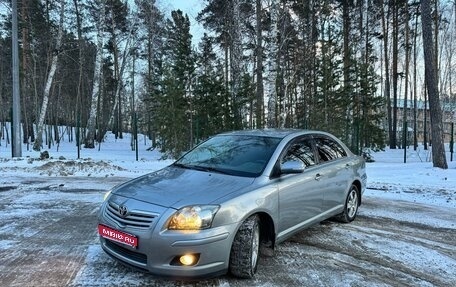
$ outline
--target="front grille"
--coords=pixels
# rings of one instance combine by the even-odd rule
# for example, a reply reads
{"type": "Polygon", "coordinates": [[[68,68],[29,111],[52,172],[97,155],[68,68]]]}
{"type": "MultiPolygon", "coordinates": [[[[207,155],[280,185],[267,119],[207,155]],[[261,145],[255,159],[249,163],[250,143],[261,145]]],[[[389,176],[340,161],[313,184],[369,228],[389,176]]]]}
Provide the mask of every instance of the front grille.
{"type": "Polygon", "coordinates": [[[126,258],[144,265],[147,265],[147,257],[145,254],[139,253],[136,252],[123,247],[107,239],[106,240],[105,246],[114,252],[126,258]]]}
{"type": "Polygon", "coordinates": [[[154,220],[158,215],[158,214],[150,212],[134,210],[127,212],[127,214],[122,217],[119,211],[120,206],[113,202],[109,202],[105,210],[105,215],[109,218],[117,223],[121,226],[126,227],[132,227],[146,229],[150,228],[154,220]]]}

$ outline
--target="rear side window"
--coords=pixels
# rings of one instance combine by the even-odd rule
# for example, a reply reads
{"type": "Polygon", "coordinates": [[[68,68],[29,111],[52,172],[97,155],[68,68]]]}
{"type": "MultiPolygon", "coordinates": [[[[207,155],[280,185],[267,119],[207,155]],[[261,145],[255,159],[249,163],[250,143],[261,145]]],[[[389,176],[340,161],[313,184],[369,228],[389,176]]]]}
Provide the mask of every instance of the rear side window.
{"type": "Polygon", "coordinates": [[[302,139],[295,142],[288,148],[285,155],[282,160],[282,163],[287,162],[285,161],[295,160],[303,162],[306,167],[312,166],[316,164],[315,156],[314,154],[311,140],[307,138],[308,139],[302,139]]]}
{"type": "Polygon", "coordinates": [[[341,145],[335,141],[329,138],[323,137],[317,137],[319,138],[315,138],[315,140],[317,151],[320,161],[321,162],[329,161],[347,156],[347,154],[341,145]]]}

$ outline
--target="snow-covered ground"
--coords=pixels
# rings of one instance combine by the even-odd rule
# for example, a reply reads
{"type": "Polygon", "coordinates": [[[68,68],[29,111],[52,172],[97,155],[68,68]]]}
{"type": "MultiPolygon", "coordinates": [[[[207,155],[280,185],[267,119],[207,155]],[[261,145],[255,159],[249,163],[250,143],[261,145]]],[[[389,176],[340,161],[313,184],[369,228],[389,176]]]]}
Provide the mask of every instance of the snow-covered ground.
{"type": "MultiPolygon", "coordinates": [[[[453,242],[456,232],[456,161],[450,162],[450,155],[447,151],[449,168],[445,170],[433,168],[430,159],[430,151],[421,147],[416,151],[411,148],[407,150],[407,163],[403,163],[404,150],[389,150],[373,153],[375,162],[367,164],[368,184],[358,218],[353,224],[326,223],[315,226],[294,236],[278,246],[274,257],[262,259],[256,279],[249,281],[236,280],[227,276],[209,281],[199,282],[197,286],[277,286],[336,286],[456,286],[456,255],[453,242]]],[[[139,161],[135,160],[136,152],[131,149],[131,139],[129,134],[124,134],[124,139],[116,139],[109,133],[101,146],[94,149],[84,149],[80,151],[81,159],[77,159],[77,150],[74,143],[62,142],[59,147],[53,146],[48,150],[51,159],[39,160],[40,154],[23,146],[23,157],[11,159],[11,146],[6,144],[5,139],[0,139],[0,245],[0,268],[5,267],[9,270],[3,278],[13,286],[22,286],[34,277],[32,270],[37,273],[48,272],[49,277],[41,276],[42,280],[26,286],[111,286],[115,281],[118,286],[184,286],[184,284],[165,281],[122,267],[104,253],[99,246],[93,222],[104,191],[123,181],[158,169],[170,164],[172,160],[160,160],[161,155],[157,150],[147,151],[151,143],[141,135],[138,153],[139,161]],[[49,236],[78,242],[74,245],[52,243],[44,249],[40,240],[49,236]],[[62,221],[67,224],[80,220],[89,221],[79,226],[84,232],[72,229],[63,229],[54,224],[62,221]],[[24,257],[23,253],[36,255],[33,257],[24,257]],[[79,238],[79,234],[89,236],[79,238]],[[11,274],[20,274],[13,278],[11,274]]]]}
{"type": "Polygon", "coordinates": [[[400,149],[392,150],[386,148],[386,151],[373,153],[375,162],[367,164],[368,184],[366,194],[368,196],[422,203],[442,207],[449,207],[456,208],[456,154],[453,155],[453,161],[450,161],[450,155],[448,145],[446,146],[447,154],[448,169],[444,170],[439,168],[434,168],[431,161],[431,150],[424,150],[421,145],[415,152],[412,147],[406,150],[406,163],[404,163],[404,150],[400,149]]]}
{"type": "Polygon", "coordinates": [[[98,145],[93,149],[81,148],[79,160],[76,142],[68,142],[67,137],[58,145],[53,145],[49,150],[46,146],[42,151],[48,151],[50,159],[46,160],[40,160],[40,152],[34,151],[31,146],[22,145],[22,158],[11,158],[11,145],[7,145],[5,140],[0,140],[0,171],[3,175],[12,176],[82,176],[105,177],[113,176],[134,177],[163,167],[173,162],[169,160],[160,160],[161,155],[157,150],[147,151],[151,146],[151,142],[145,137],[140,134],[138,144],[138,161],[136,161],[136,151],[132,150],[131,145],[131,134],[125,133],[123,139],[116,139],[112,133],[107,133],[105,141],[100,146],[98,145]]]}

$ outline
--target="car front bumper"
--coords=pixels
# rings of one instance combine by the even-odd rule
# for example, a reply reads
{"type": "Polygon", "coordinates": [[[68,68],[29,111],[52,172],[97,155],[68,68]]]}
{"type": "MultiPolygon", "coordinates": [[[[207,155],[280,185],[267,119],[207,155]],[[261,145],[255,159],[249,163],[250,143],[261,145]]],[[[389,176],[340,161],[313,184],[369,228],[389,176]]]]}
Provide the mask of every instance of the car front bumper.
{"type": "Polygon", "coordinates": [[[133,247],[115,242],[100,236],[100,240],[103,250],[116,259],[127,265],[161,276],[180,278],[208,277],[220,275],[226,273],[228,269],[231,246],[236,232],[237,224],[232,224],[203,230],[193,231],[182,231],[168,230],[163,228],[167,222],[168,218],[176,211],[173,209],[162,209],[163,213],[158,217],[150,228],[144,229],[121,226],[113,219],[106,215],[106,204],[103,205],[99,215],[99,223],[114,229],[136,236],[138,239],[138,247],[133,247]],[[199,259],[195,265],[189,266],[185,266],[179,263],[176,259],[185,254],[195,254],[199,256],[199,259]]]}

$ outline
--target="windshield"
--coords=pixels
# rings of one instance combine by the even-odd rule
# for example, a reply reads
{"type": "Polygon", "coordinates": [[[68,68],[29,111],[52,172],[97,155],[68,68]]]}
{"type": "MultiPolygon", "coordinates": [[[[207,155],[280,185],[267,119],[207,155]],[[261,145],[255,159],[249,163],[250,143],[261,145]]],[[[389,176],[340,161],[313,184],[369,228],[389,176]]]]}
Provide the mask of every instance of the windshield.
{"type": "Polygon", "coordinates": [[[279,138],[238,135],[220,135],[212,138],[201,144],[178,160],[174,165],[187,168],[224,173],[237,176],[254,177],[259,176],[263,171],[281,139],[279,138]]]}

